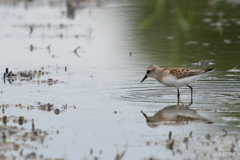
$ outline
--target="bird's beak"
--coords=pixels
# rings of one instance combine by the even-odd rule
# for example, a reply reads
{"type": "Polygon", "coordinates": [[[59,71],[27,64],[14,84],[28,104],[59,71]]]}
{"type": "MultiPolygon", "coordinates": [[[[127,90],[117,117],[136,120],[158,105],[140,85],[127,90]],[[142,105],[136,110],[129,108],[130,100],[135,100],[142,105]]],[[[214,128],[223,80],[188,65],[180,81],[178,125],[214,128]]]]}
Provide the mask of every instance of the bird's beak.
{"type": "Polygon", "coordinates": [[[141,82],[141,83],[149,76],[145,75],[141,82]]]}

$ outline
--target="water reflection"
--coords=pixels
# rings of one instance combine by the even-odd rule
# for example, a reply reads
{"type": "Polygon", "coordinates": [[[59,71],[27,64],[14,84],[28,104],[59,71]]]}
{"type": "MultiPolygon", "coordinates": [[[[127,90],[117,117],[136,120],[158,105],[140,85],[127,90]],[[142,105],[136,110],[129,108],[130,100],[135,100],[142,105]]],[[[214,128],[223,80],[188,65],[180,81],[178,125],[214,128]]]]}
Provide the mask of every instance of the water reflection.
{"type": "Polygon", "coordinates": [[[14,116],[10,115],[12,116],[5,116],[7,115],[3,116],[2,119],[0,116],[0,122],[2,122],[4,126],[7,126],[7,124],[12,122],[16,124],[16,123],[20,125],[26,124],[28,122],[27,118],[26,120],[23,116],[17,117],[19,116],[14,116]]]}
{"type": "Polygon", "coordinates": [[[49,140],[49,132],[45,131],[46,130],[36,129],[34,127],[34,122],[32,119],[32,129],[30,130],[26,129],[22,127],[14,126],[0,126],[0,132],[2,133],[0,141],[0,159],[35,159],[37,158],[37,154],[35,152],[39,144],[44,145],[45,143],[44,144],[45,139],[49,140]],[[20,155],[19,152],[14,152],[12,155],[12,151],[20,151],[20,155]],[[29,142],[31,142],[31,145],[29,145],[29,142]]]}
{"type": "Polygon", "coordinates": [[[71,19],[74,19],[75,15],[75,4],[73,0],[67,0],[67,17],[71,19]]]}
{"type": "MultiPolygon", "coordinates": [[[[58,115],[63,112],[67,110],[67,104],[63,105],[60,109],[55,107],[54,104],[46,103],[48,104],[43,104],[40,102],[38,102],[36,103],[40,105],[36,107],[38,108],[38,110],[48,111],[49,112],[54,111],[55,114],[58,115]]],[[[36,108],[33,106],[31,106],[31,109],[36,108]]]]}
{"type": "Polygon", "coordinates": [[[204,122],[208,124],[212,124],[213,122],[199,115],[196,110],[190,109],[189,108],[190,104],[191,106],[191,102],[189,105],[183,107],[184,106],[177,104],[178,105],[173,105],[167,106],[164,108],[160,110],[152,116],[147,116],[142,110],[141,112],[146,119],[147,125],[152,128],[155,128],[162,124],[163,125],[179,125],[188,124],[189,121],[193,122],[194,121],[200,121],[204,122]]]}
{"type": "MultiPolygon", "coordinates": [[[[0,117],[0,122],[2,122],[2,125],[0,127],[0,159],[43,159],[43,155],[42,154],[38,154],[36,151],[40,146],[45,147],[46,145],[46,141],[52,140],[52,138],[48,135],[51,135],[55,132],[52,130],[46,130],[39,128],[39,126],[34,123],[36,121],[33,119],[27,119],[26,120],[24,116],[8,116],[4,115],[3,117],[0,117]],[[30,122],[32,123],[31,128],[23,128],[27,126],[22,125],[30,122]]],[[[20,104],[18,105],[12,105],[6,104],[8,105],[0,105],[0,110],[1,108],[20,107],[25,107],[20,104]]],[[[49,104],[44,105],[48,108],[50,108],[54,106],[49,104]]],[[[54,110],[58,110],[58,114],[61,112],[58,108],[54,110]]],[[[56,130],[57,134],[59,134],[59,130],[56,130]]],[[[63,158],[59,158],[57,159],[61,159],[63,158]]]]}
{"type": "MultiPolygon", "coordinates": [[[[51,72],[43,71],[44,67],[42,67],[41,70],[37,71],[36,70],[32,71],[33,70],[25,71],[27,70],[21,71],[20,71],[15,74],[14,74],[11,70],[9,74],[8,72],[8,68],[6,68],[6,71],[3,76],[3,82],[6,83],[6,80],[11,84],[16,81],[18,80],[21,81],[25,81],[30,82],[30,81],[34,83],[40,84],[48,84],[50,86],[54,85],[52,84],[64,83],[63,81],[55,80],[51,79],[53,78],[49,78],[46,80],[40,80],[39,78],[45,75],[51,74],[49,73],[51,72]],[[34,80],[34,78],[37,79],[38,77],[38,80],[34,80]]],[[[21,83],[15,83],[15,85],[21,85],[21,83]]]]}

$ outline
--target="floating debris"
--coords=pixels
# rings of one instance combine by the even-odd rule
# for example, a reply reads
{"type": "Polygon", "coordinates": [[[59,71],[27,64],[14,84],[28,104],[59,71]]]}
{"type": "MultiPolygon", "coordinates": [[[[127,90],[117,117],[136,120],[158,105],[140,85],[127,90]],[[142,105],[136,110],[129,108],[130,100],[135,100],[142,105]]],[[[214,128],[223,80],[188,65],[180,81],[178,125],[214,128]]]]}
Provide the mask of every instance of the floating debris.
{"type": "Polygon", "coordinates": [[[207,60],[203,60],[199,62],[198,63],[199,66],[204,66],[205,67],[210,65],[210,62],[207,60]]]}
{"type": "Polygon", "coordinates": [[[167,145],[167,149],[173,150],[173,146],[175,141],[174,139],[169,141],[168,141],[167,145]]]}
{"type": "Polygon", "coordinates": [[[204,137],[208,140],[210,140],[211,136],[212,135],[208,134],[204,137]]]}
{"type": "Polygon", "coordinates": [[[210,43],[202,43],[202,45],[206,47],[210,45],[210,43]]]}
{"type": "Polygon", "coordinates": [[[233,43],[229,40],[227,39],[226,39],[225,38],[224,43],[229,44],[233,43]]]}
{"type": "Polygon", "coordinates": [[[196,41],[188,41],[190,42],[185,42],[185,45],[190,45],[199,43],[196,41]]]}
{"type": "Polygon", "coordinates": [[[171,40],[175,38],[171,36],[170,36],[166,38],[169,40],[171,40]]]}
{"type": "Polygon", "coordinates": [[[212,19],[210,18],[205,18],[204,17],[203,22],[208,23],[212,22],[212,19]]]}
{"type": "Polygon", "coordinates": [[[8,69],[7,67],[5,73],[8,74],[8,69]]]}
{"type": "Polygon", "coordinates": [[[188,144],[189,138],[187,137],[185,137],[183,141],[183,143],[186,143],[186,149],[188,149],[188,144]]]}
{"type": "Polygon", "coordinates": [[[3,78],[5,84],[5,81],[6,73],[4,73],[3,78]]]}
{"type": "Polygon", "coordinates": [[[30,45],[30,51],[32,52],[34,48],[33,45],[30,45]]]}
{"type": "Polygon", "coordinates": [[[213,63],[208,60],[202,60],[196,63],[191,63],[194,65],[202,66],[205,67],[210,65],[214,65],[216,63],[213,63]]]}
{"type": "Polygon", "coordinates": [[[19,151],[20,149],[20,154],[14,154],[14,153],[9,155],[9,154],[5,156],[5,159],[14,159],[15,156],[18,159],[36,159],[37,156],[35,152],[31,151],[32,150],[38,146],[39,148],[39,144],[44,144],[44,140],[49,137],[45,134],[39,129],[35,129],[33,133],[32,129],[31,131],[29,131],[22,127],[12,126],[0,126],[0,132],[2,132],[2,137],[0,141],[0,149],[1,151],[6,153],[6,152],[14,150],[15,151],[19,151]],[[31,152],[27,154],[25,154],[23,152],[24,150],[29,151],[31,152]],[[28,141],[32,141],[30,145],[28,141]]]}
{"type": "Polygon", "coordinates": [[[115,160],[121,160],[125,154],[127,152],[125,151],[124,151],[120,154],[118,153],[115,158],[115,160]]]}
{"type": "Polygon", "coordinates": [[[235,68],[227,70],[227,72],[240,72],[240,69],[237,69],[237,65],[235,68]]]}
{"type": "Polygon", "coordinates": [[[29,34],[31,37],[31,35],[33,31],[33,26],[31,24],[29,27],[30,30],[29,34]]]}
{"type": "Polygon", "coordinates": [[[171,140],[171,138],[172,132],[170,130],[169,135],[169,140],[171,140]]]}
{"type": "Polygon", "coordinates": [[[222,136],[224,137],[228,135],[228,133],[225,129],[221,129],[226,133],[222,136]]]}
{"type": "Polygon", "coordinates": [[[53,83],[53,79],[51,78],[49,78],[47,82],[48,82],[48,85],[52,85],[53,83]]]}
{"type": "Polygon", "coordinates": [[[7,116],[5,116],[7,115],[3,116],[2,121],[6,126],[7,122],[7,116]]]}
{"type": "Polygon", "coordinates": [[[190,138],[192,138],[192,130],[189,135],[190,138]]]}
{"type": "Polygon", "coordinates": [[[222,27],[223,25],[223,23],[221,22],[218,22],[214,23],[210,23],[210,26],[215,27],[222,27]]]}
{"type": "Polygon", "coordinates": [[[207,53],[209,54],[214,55],[217,53],[211,52],[207,53]]]}
{"type": "Polygon", "coordinates": [[[51,50],[50,47],[52,46],[50,45],[48,46],[47,47],[47,48],[50,54],[51,50]]]}
{"type": "Polygon", "coordinates": [[[53,78],[48,78],[48,80],[33,80],[36,75],[39,78],[44,75],[48,75],[50,73],[46,71],[41,71],[45,68],[43,67],[37,72],[36,70],[32,71],[33,70],[25,71],[27,70],[21,71],[19,71],[19,72],[15,74],[10,71],[10,74],[9,72],[7,76],[5,72],[3,76],[4,84],[5,82],[6,78],[11,85],[12,83],[13,82],[17,80],[24,81],[26,81],[31,82],[39,84],[42,83],[42,84],[46,83],[50,86],[54,84],[63,83],[64,83],[63,81],[55,80],[51,79],[53,78]]]}
{"type": "MultiPolygon", "coordinates": [[[[189,137],[184,137],[183,139],[182,135],[175,135],[173,140],[169,140],[169,136],[167,140],[157,140],[155,143],[156,147],[161,147],[163,150],[162,146],[165,145],[167,150],[163,151],[165,150],[162,151],[163,153],[168,150],[171,150],[173,154],[177,153],[184,156],[183,159],[187,159],[190,157],[195,157],[198,159],[202,159],[202,158],[204,154],[205,159],[219,159],[219,155],[220,156],[222,152],[230,152],[233,156],[237,156],[237,154],[235,154],[239,152],[239,146],[238,146],[236,141],[236,137],[228,136],[224,137],[220,136],[210,136],[210,134],[205,135],[207,136],[202,136],[202,135],[189,139],[189,137]],[[183,149],[183,146],[186,146],[187,151],[183,149]],[[201,150],[197,149],[201,147],[201,150]],[[215,154],[219,152],[221,153],[219,154],[215,154]]],[[[150,146],[147,142],[145,147],[150,146]]],[[[164,158],[167,159],[169,158],[164,158]]]]}
{"type": "Polygon", "coordinates": [[[37,158],[37,154],[34,152],[31,153],[26,156],[26,159],[36,159],[37,158]]]}
{"type": "Polygon", "coordinates": [[[80,58],[81,57],[77,54],[77,50],[81,48],[79,45],[74,51],[75,55],[76,55],[80,58]]]}
{"type": "Polygon", "coordinates": [[[60,111],[61,112],[57,107],[54,111],[55,114],[58,115],[59,115],[60,111]]]}

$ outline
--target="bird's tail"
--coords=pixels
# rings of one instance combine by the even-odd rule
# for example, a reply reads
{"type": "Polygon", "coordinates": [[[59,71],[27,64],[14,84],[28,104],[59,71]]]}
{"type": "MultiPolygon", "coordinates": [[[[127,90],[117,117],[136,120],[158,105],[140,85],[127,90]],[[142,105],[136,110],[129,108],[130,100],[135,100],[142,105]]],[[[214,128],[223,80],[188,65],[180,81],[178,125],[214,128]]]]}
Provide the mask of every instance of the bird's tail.
{"type": "Polygon", "coordinates": [[[203,71],[199,73],[202,74],[216,70],[214,69],[216,68],[212,68],[210,69],[206,69],[202,70],[203,71]]]}
{"type": "Polygon", "coordinates": [[[210,68],[212,69],[205,69],[205,72],[210,72],[215,70],[215,68],[210,68]]]}

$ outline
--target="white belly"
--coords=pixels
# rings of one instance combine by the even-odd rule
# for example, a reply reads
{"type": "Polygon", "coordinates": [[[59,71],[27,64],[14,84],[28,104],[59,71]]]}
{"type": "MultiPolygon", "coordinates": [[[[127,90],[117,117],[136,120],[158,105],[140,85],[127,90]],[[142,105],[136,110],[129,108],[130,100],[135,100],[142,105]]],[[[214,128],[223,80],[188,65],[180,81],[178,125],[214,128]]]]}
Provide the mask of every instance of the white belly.
{"type": "Polygon", "coordinates": [[[181,79],[178,79],[175,77],[174,76],[164,77],[162,83],[163,84],[169,87],[174,87],[179,88],[187,85],[191,83],[196,81],[197,80],[202,76],[200,75],[196,75],[198,76],[193,76],[181,79]]]}

